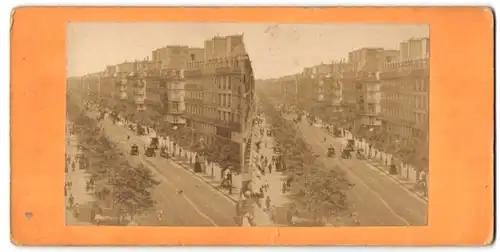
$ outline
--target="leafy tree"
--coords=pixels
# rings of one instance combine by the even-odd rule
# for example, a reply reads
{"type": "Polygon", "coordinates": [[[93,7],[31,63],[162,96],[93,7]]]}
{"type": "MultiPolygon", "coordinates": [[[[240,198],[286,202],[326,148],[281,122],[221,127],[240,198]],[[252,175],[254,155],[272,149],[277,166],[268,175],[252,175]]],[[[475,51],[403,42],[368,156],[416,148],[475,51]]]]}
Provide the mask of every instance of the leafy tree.
{"type": "Polygon", "coordinates": [[[70,116],[74,123],[80,146],[82,147],[84,155],[90,162],[89,172],[96,185],[94,193],[100,200],[110,196],[117,206],[126,210],[132,214],[137,210],[145,210],[154,206],[154,201],[151,196],[151,191],[160,183],[154,179],[150,170],[142,165],[133,168],[126,159],[100,131],[95,120],[88,118],[84,113],[80,113],[73,104],[68,105],[70,116]]]}
{"type": "Polygon", "coordinates": [[[154,201],[151,196],[151,190],[160,183],[158,181],[153,179],[153,175],[150,170],[142,165],[142,164],[137,167],[132,167],[125,163],[123,163],[115,170],[115,174],[109,180],[109,184],[113,187],[112,191],[115,204],[116,204],[125,209],[130,213],[132,213],[137,210],[146,210],[154,206],[154,201]]]}
{"type": "Polygon", "coordinates": [[[276,146],[284,156],[284,161],[288,168],[286,172],[293,181],[292,186],[292,192],[295,196],[296,202],[299,212],[316,218],[321,217],[329,218],[333,215],[338,215],[349,210],[345,191],[351,186],[346,177],[339,167],[335,167],[332,169],[324,167],[322,163],[316,161],[316,155],[312,152],[311,148],[295,129],[293,125],[288,123],[278,113],[273,113],[274,109],[269,107],[265,110],[270,115],[268,119],[274,127],[276,146]]]}

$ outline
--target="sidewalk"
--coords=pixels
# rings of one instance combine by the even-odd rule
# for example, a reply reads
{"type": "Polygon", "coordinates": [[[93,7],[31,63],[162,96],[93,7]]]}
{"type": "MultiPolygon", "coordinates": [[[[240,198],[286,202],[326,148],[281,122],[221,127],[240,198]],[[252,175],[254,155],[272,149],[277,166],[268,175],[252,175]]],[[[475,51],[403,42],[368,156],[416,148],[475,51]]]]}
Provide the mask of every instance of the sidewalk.
{"type": "MultiPolygon", "coordinates": [[[[286,214],[292,202],[288,197],[288,192],[283,193],[282,189],[282,185],[286,178],[281,172],[277,171],[274,163],[270,173],[268,167],[264,167],[265,172],[262,176],[263,181],[267,182],[269,188],[264,192],[265,198],[263,199],[261,204],[263,209],[266,209],[266,197],[269,196],[270,200],[270,207],[274,209],[274,220],[271,220],[271,213],[267,212],[266,217],[276,225],[281,226],[288,226],[289,224],[286,218],[286,214]]],[[[254,132],[254,136],[260,141],[260,150],[254,154],[256,155],[257,162],[263,162],[259,160],[261,155],[265,158],[267,157],[268,161],[272,163],[272,158],[275,154],[273,148],[275,144],[273,137],[266,135],[270,128],[266,121],[265,117],[261,118],[263,122],[257,125],[254,132]],[[263,129],[263,134],[261,134],[261,129],[263,129]]]]}
{"type": "MultiPolygon", "coordinates": [[[[67,193],[65,197],[66,217],[66,224],[73,225],[90,225],[90,214],[87,210],[94,200],[92,193],[86,190],[86,184],[88,176],[85,170],[79,169],[78,164],[75,165],[75,169],[74,172],[72,168],[71,163],[68,166],[68,171],[65,175],[65,182],[71,182],[71,187],[67,189],[67,193]],[[69,198],[72,194],[74,199],[74,204],[78,204],[79,216],[78,218],[75,217],[71,209],[69,209],[69,198]]],[[[70,157],[71,155],[71,162],[75,161],[75,155],[77,152],[76,144],[77,146],[77,140],[76,136],[70,136],[69,139],[69,143],[67,146],[67,152],[70,157]]]]}
{"type": "Polygon", "coordinates": [[[389,173],[389,167],[371,159],[366,159],[365,161],[367,165],[379,170],[385,175],[395,182],[399,184],[415,194],[422,199],[426,201],[429,199],[422,188],[417,188],[417,184],[415,180],[410,177],[412,176],[404,175],[409,173],[408,169],[403,167],[398,174],[393,175],[389,173]]]}

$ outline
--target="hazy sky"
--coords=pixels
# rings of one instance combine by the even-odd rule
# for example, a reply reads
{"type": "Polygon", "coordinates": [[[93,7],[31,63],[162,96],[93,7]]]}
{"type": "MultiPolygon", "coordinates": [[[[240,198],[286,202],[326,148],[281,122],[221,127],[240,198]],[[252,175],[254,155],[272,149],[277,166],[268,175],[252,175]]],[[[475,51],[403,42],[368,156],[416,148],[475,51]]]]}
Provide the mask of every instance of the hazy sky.
{"type": "Polygon", "coordinates": [[[121,22],[87,23],[70,23],[67,28],[68,76],[76,76],[101,71],[108,65],[120,63],[126,60],[143,59],[147,56],[151,57],[152,50],[167,45],[185,45],[199,47],[203,47],[204,41],[216,35],[222,36],[243,33],[245,46],[250,57],[256,78],[278,77],[284,75],[298,73],[305,67],[316,65],[322,62],[326,63],[343,58],[347,58],[348,52],[363,47],[382,47],[388,49],[398,49],[400,42],[413,37],[429,37],[428,25],[410,25],[330,24],[294,24],[244,23],[151,23],[141,22],[131,23],[121,22]]]}

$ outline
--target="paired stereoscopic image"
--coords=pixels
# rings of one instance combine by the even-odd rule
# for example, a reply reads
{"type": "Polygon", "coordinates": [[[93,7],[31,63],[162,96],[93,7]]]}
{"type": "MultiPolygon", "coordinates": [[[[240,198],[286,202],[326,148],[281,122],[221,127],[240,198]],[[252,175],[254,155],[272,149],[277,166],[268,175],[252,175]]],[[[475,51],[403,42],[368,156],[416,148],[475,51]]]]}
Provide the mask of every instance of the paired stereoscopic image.
{"type": "Polygon", "coordinates": [[[300,226],[309,227],[332,226],[427,226],[429,162],[429,26],[420,24],[334,24],[206,23],[127,23],[123,22],[93,23],[67,24],[67,110],[66,121],[65,190],[66,225],[139,226],[300,226]]]}

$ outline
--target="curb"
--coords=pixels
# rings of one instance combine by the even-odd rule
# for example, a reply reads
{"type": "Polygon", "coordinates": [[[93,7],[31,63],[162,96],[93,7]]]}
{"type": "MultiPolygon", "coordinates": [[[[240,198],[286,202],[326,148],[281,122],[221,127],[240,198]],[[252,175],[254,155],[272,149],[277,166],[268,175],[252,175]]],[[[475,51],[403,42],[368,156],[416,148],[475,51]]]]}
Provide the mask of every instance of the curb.
{"type": "Polygon", "coordinates": [[[428,198],[425,197],[416,192],[415,191],[413,188],[409,188],[404,185],[404,183],[399,180],[395,178],[390,174],[378,165],[373,163],[371,160],[365,159],[365,161],[374,167],[383,172],[385,176],[390,178],[390,179],[403,187],[407,189],[415,195],[420,198],[426,202],[428,202],[428,198]]]}

